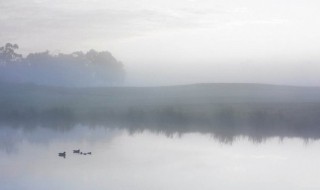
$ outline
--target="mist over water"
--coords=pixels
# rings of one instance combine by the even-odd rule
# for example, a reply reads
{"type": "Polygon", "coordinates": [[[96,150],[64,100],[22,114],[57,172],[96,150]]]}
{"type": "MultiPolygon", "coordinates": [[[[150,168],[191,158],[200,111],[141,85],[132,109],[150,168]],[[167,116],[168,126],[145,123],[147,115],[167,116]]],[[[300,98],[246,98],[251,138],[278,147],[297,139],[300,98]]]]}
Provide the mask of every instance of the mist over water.
{"type": "Polygon", "coordinates": [[[319,127],[320,122],[319,118],[320,88],[246,84],[205,84],[167,87],[139,88],[118,88],[114,87],[106,88],[65,88],[17,85],[10,85],[2,84],[1,102],[0,115],[2,124],[10,126],[23,126],[31,129],[37,126],[42,126],[57,129],[69,129],[77,125],[100,126],[126,128],[132,131],[147,130],[166,133],[183,133],[194,132],[209,133],[219,136],[223,139],[231,139],[237,136],[247,136],[258,141],[270,137],[292,137],[318,139],[320,134],[319,127]]]}
{"type": "Polygon", "coordinates": [[[318,163],[320,156],[319,148],[320,128],[320,89],[316,87],[306,87],[253,84],[205,84],[153,87],[89,87],[85,88],[44,86],[33,84],[22,84],[2,82],[0,88],[0,187],[5,190],[20,189],[117,189],[121,190],[144,189],[193,189],[197,188],[206,189],[303,189],[320,187],[316,172],[320,167],[318,163]],[[81,153],[72,153],[77,149],[81,153]]]}
{"type": "Polygon", "coordinates": [[[34,85],[8,84],[0,84],[1,91],[0,126],[0,179],[1,189],[7,190],[18,189],[123,189],[193,189],[201,187],[203,189],[303,189],[320,187],[316,173],[320,167],[318,163],[320,157],[319,140],[320,136],[319,125],[319,88],[247,84],[205,84],[181,86],[142,88],[117,87],[101,88],[73,88],[47,87],[34,85]],[[92,153],[84,155],[72,152],[79,149],[84,153],[92,153]],[[57,156],[65,151],[65,157],[57,156]]]}
{"type": "Polygon", "coordinates": [[[231,143],[224,144],[209,134],[191,133],[165,135],[164,133],[156,133],[146,130],[132,133],[127,130],[101,127],[77,126],[69,130],[57,130],[39,127],[30,130],[2,126],[0,131],[3,135],[0,142],[1,168],[0,176],[1,188],[5,190],[20,189],[55,189],[59,188],[84,189],[168,189],[193,189],[200,186],[204,189],[218,188],[222,189],[248,188],[271,189],[293,189],[318,188],[320,185],[317,178],[317,172],[320,167],[318,161],[320,154],[318,140],[306,143],[302,139],[294,138],[270,138],[261,143],[254,143],[246,137],[239,137],[231,143]],[[71,151],[79,148],[82,152],[90,151],[93,155],[81,155],[72,153],[71,151]],[[58,157],[57,152],[66,151],[66,158],[58,157]]]}

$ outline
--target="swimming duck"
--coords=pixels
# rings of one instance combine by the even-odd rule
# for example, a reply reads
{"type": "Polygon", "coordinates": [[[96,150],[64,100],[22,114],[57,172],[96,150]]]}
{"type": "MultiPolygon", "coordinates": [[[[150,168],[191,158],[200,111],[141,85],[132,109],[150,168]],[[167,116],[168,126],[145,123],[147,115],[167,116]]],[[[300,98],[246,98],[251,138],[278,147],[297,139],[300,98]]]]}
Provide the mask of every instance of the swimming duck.
{"type": "Polygon", "coordinates": [[[58,156],[63,157],[65,158],[66,156],[66,152],[62,152],[64,153],[58,153],[58,156]]]}
{"type": "Polygon", "coordinates": [[[80,153],[80,149],[76,150],[73,150],[73,153],[80,153]]]}

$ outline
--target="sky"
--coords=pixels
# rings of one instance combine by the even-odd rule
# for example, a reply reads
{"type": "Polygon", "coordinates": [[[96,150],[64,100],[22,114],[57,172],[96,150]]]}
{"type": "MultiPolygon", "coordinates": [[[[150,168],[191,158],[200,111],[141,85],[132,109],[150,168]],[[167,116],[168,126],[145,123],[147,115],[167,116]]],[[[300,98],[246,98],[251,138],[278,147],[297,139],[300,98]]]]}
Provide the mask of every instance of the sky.
{"type": "Polygon", "coordinates": [[[26,54],[37,51],[49,50],[55,54],[60,52],[67,53],[80,50],[85,51],[92,49],[109,51],[124,64],[127,74],[125,85],[144,86],[220,82],[288,84],[295,85],[320,86],[320,10],[320,1],[313,0],[183,0],[53,0],[0,0],[0,43],[4,45],[8,42],[19,44],[21,53],[26,54]]]}

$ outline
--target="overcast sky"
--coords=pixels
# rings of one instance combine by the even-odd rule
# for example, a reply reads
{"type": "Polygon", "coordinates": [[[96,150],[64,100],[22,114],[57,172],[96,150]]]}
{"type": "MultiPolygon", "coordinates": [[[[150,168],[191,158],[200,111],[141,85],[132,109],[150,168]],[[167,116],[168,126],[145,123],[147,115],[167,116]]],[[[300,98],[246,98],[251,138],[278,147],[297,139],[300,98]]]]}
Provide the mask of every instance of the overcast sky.
{"type": "Polygon", "coordinates": [[[161,85],[206,82],[247,82],[304,85],[320,85],[320,1],[315,0],[145,0],[9,0],[0,0],[0,41],[2,46],[5,42],[19,43],[21,53],[49,50],[54,53],[93,49],[110,51],[116,58],[124,63],[127,71],[127,85],[161,85]]]}

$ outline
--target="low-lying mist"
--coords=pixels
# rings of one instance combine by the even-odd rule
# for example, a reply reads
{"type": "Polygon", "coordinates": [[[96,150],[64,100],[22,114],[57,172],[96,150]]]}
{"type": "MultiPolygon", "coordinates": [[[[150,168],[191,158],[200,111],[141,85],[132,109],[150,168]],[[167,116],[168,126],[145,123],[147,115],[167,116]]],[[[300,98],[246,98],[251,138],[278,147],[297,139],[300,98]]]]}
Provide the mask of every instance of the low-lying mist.
{"type": "Polygon", "coordinates": [[[6,125],[19,127],[32,128],[39,126],[44,126],[59,130],[67,130],[79,124],[90,126],[102,126],[114,128],[123,128],[133,132],[148,130],[169,134],[196,132],[213,134],[224,141],[228,141],[238,136],[247,136],[257,141],[270,137],[298,137],[308,139],[320,139],[320,88],[264,85],[252,84],[205,84],[163,87],[117,87],[95,88],[72,88],[48,87],[32,85],[23,85],[1,84],[0,103],[0,117],[1,125],[6,125]]]}

